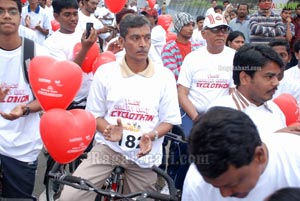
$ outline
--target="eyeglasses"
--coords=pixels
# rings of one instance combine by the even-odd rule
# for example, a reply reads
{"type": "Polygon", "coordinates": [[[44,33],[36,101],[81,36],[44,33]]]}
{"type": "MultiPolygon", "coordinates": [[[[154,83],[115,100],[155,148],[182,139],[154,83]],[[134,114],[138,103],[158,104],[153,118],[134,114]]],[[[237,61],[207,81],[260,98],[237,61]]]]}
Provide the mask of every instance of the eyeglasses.
{"type": "Polygon", "coordinates": [[[223,32],[221,33],[226,34],[231,31],[230,27],[225,26],[221,26],[219,27],[212,28],[208,28],[206,29],[211,31],[211,32],[216,34],[217,33],[223,32]]]}
{"type": "Polygon", "coordinates": [[[15,16],[20,14],[19,13],[18,9],[14,8],[6,10],[1,8],[0,9],[0,16],[4,16],[6,12],[11,16],[15,16]]]}

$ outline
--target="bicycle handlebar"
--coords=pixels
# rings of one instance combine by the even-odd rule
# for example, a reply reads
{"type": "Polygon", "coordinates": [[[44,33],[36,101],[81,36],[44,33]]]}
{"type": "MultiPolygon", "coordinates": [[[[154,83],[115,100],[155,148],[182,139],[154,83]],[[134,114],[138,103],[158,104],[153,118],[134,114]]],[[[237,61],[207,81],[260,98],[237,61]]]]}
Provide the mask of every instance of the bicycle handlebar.
{"type": "Polygon", "coordinates": [[[178,201],[179,199],[177,195],[177,190],[173,181],[171,177],[165,172],[156,166],[154,165],[152,168],[153,171],[164,178],[167,182],[169,188],[170,194],[170,195],[157,192],[152,192],[144,191],[132,193],[125,195],[118,193],[110,191],[99,189],[93,184],[89,181],[85,179],[67,174],[68,173],[64,173],[58,172],[58,167],[59,169],[60,164],[56,163],[53,168],[49,173],[49,177],[56,180],[57,182],[74,187],[75,188],[88,191],[93,191],[101,195],[108,196],[114,198],[120,199],[125,198],[132,198],[140,196],[142,197],[142,200],[146,198],[150,198],[168,201],[178,201]]]}

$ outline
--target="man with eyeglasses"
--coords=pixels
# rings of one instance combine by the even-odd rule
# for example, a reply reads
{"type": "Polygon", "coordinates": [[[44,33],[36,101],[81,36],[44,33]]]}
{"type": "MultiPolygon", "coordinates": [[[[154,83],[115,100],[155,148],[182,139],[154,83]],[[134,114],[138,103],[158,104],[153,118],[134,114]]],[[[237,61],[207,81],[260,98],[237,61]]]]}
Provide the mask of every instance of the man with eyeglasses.
{"type": "MultiPolygon", "coordinates": [[[[20,0],[0,0],[0,59],[1,63],[0,68],[0,100],[0,157],[2,173],[1,182],[2,191],[1,198],[11,198],[7,200],[37,200],[32,195],[34,187],[38,156],[42,147],[42,142],[39,131],[39,123],[40,117],[38,112],[41,108],[38,102],[34,97],[29,84],[27,83],[23,73],[22,48],[22,43],[24,38],[20,37],[18,30],[21,19],[22,4],[20,0]]],[[[48,55],[47,51],[42,46],[35,45],[36,55],[48,55]]]]}
{"type": "Polygon", "coordinates": [[[184,112],[182,122],[182,127],[186,136],[188,136],[194,120],[195,122],[204,112],[211,101],[221,96],[229,95],[230,88],[234,88],[232,77],[232,63],[235,52],[236,51],[224,45],[230,29],[224,17],[220,14],[216,13],[209,15],[205,18],[202,33],[203,38],[206,39],[207,45],[199,48],[186,56],[181,67],[178,80],[178,91],[179,101],[181,108],[184,112]]]}
{"type": "Polygon", "coordinates": [[[270,41],[272,39],[275,37],[284,37],[285,33],[285,27],[280,16],[276,14],[272,11],[272,0],[259,0],[258,4],[259,8],[258,12],[251,15],[249,24],[250,28],[250,43],[255,44],[262,44],[267,45],[270,41]]]}

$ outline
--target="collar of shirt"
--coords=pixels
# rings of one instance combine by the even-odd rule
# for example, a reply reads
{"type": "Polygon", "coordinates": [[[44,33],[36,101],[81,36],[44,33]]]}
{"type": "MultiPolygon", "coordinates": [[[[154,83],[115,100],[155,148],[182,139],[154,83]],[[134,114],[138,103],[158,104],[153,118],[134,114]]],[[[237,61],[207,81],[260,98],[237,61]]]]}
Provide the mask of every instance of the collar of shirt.
{"type": "MultiPolygon", "coordinates": [[[[235,88],[232,94],[232,97],[236,105],[238,110],[242,111],[243,110],[249,106],[251,105],[254,106],[259,107],[257,106],[252,103],[246,98],[235,88]]],[[[263,106],[272,113],[273,112],[270,106],[269,106],[267,101],[265,102],[264,102],[263,106]]]]}
{"type": "MultiPolygon", "coordinates": [[[[258,15],[263,16],[267,16],[262,13],[264,12],[258,11],[258,15]]],[[[272,10],[270,16],[280,16],[276,14],[275,14],[272,10]]]]}
{"type": "Polygon", "coordinates": [[[236,19],[236,23],[242,23],[250,19],[249,16],[245,16],[247,17],[242,21],[240,21],[237,17],[236,19]]]}
{"type": "MultiPolygon", "coordinates": [[[[38,5],[34,11],[34,12],[38,14],[40,10],[40,6],[38,5]]],[[[31,12],[30,5],[28,5],[28,13],[30,13],[31,12]]]]}
{"type": "Polygon", "coordinates": [[[137,74],[145,77],[148,78],[152,77],[154,73],[154,64],[152,62],[148,57],[147,61],[148,59],[148,65],[144,71],[137,73],[132,72],[130,68],[128,66],[125,59],[125,55],[122,60],[120,64],[121,68],[121,72],[122,76],[126,78],[137,74]]]}

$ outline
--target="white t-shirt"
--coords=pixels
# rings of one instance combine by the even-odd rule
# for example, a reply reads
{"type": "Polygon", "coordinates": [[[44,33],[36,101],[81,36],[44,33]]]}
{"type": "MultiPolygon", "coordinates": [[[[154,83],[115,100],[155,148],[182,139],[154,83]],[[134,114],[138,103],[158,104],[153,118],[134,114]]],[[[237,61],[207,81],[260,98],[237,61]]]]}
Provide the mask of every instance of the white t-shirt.
{"type": "Polygon", "coordinates": [[[295,66],[290,68],[284,71],[284,77],[286,78],[300,82],[300,70],[298,66],[298,65],[295,66]]]}
{"type": "Polygon", "coordinates": [[[162,26],[161,25],[157,25],[153,27],[151,31],[151,47],[149,52],[149,56],[154,63],[158,64],[158,63],[162,64],[161,51],[162,53],[163,48],[166,43],[166,32],[162,26]]]}
{"type": "Polygon", "coordinates": [[[202,45],[200,46],[204,46],[206,45],[206,41],[202,36],[201,31],[198,30],[198,28],[193,30],[193,34],[191,40],[192,41],[195,43],[200,44],[202,45]]]}
{"type": "Polygon", "coordinates": [[[178,83],[185,87],[189,88],[188,98],[200,113],[204,112],[210,103],[217,98],[222,96],[229,95],[229,88],[234,88],[234,85],[232,77],[233,59],[236,50],[234,50],[225,46],[223,51],[218,54],[212,54],[207,51],[207,47],[204,46],[188,54],[184,59],[178,79],[178,83]]]}
{"type": "MultiPolygon", "coordinates": [[[[272,134],[276,131],[285,127],[286,127],[286,121],[285,117],[283,113],[280,109],[272,100],[268,101],[264,104],[260,106],[257,106],[249,102],[249,106],[245,107],[247,108],[242,108],[241,111],[242,111],[248,115],[257,127],[258,131],[259,131],[260,135],[272,134]]],[[[237,103],[238,99],[234,100],[231,95],[227,95],[227,96],[220,97],[213,101],[208,107],[208,109],[215,106],[220,106],[232,108],[238,110],[237,103]]],[[[242,98],[246,99],[245,97],[242,98]]]]}
{"type": "MultiPolygon", "coordinates": [[[[60,61],[68,60],[72,61],[74,60],[74,56],[73,52],[74,47],[77,43],[81,42],[82,32],[78,31],[73,32],[75,33],[70,34],[66,34],[59,32],[61,31],[56,31],[49,37],[48,37],[44,43],[44,46],[48,48],[49,50],[50,55],[60,61]]],[[[90,87],[92,80],[92,73],[88,73],[82,72],[82,82],[81,86],[74,99],[74,101],[79,101],[87,97],[90,87]]]]}
{"type": "MultiPolygon", "coordinates": [[[[86,29],[86,23],[89,22],[93,23],[93,28],[96,30],[98,30],[104,27],[104,26],[99,19],[98,19],[92,14],[89,16],[87,16],[80,11],[78,13],[79,18],[78,23],[76,29],[76,31],[82,32],[83,33],[86,29]]],[[[105,39],[110,36],[110,33],[103,33],[98,35],[103,39],[105,39]]]]}
{"type": "MultiPolygon", "coordinates": [[[[172,72],[167,69],[160,66],[155,66],[153,75],[148,77],[138,74],[133,74],[128,77],[124,77],[120,65],[126,61],[122,60],[105,64],[98,68],[95,74],[88,98],[86,110],[90,111],[96,118],[102,117],[111,124],[116,124],[118,118],[122,118],[123,130],[123,136],[121,142],[114,142],[106,141],[101,133],[98,131],[95,138],[97,142],[108,145],[112,149],[117,152],[121,153],[129,160],[131,160],[141,167],[150,168],[153,164],[157,165],[161,164],[162,158],[162,147],[163,137],[152,142],[152,149],[150,153],[137,159],[138,147],[141,135],[153,131],[156,126],[163,122],[175,125],[181,124],[181,120],[177,95],[176,83],[172,72]]],[[[149,65],[154,66],[150,60],[149,65]]]]}
{"type": "Polygon", "coordinates": [[[30,25],[30,29],[34,30],[36,32],[38,40],[38,43],[42,45],[44,41],[46,38],[46,36],[44,35],[39,31],[34,28],[39,24],[44,29],[48,29],[50,32],[51,28],[51,25],[48,14],[46,12],[43,8],[39,6],[39,12],[37,13],[33,11],[30,11],[29,13],[28,7],[30,6],[24,6],[22,9],[22,13],[21,24],[24,26],[26,26],[25,19],[28,14],[30,17],[31,24],[30,25]]]}
{"type": "Polygon", "coordinates": [[[205,14],[205,17],[211,14],[215,13],[214,9],[215,8],[212,7],[208,8],[205,14]]]}
{"type": "Polygon", "coordinates": [[[283,78],[280,82],[275,93],[272,98],[273,99],[277,98],[280,95],[286,93],[291,94],[297,101],[299,105],[300,102],[300,82],[298,81],[293,80],[288,78],[283,78]]]}
{"type": "Polygon", "coordinates": [[[223,198],[218,188],[213,187],[212,185],[205,182],[194,164],[191,164],[186,176],[183,189],[182,200],[195,201],[241,201],[255,201],[262,200],[275,191],[284,187],[300,187],[300,153],[299,151],[300,137],[294,134],[282,133],[277,133],[273,135],[265,135],[262,139],[268,149],[268,154],[269,156],[268,163],[265,170],[261,175],[254,189],[252,189],[246,198],[232,198],[234,197],[223,198]]]}
{"type": "MultiPolygon", "coordinates": [[[[31,162],[36,160],[42,147],[42,142],[39,131],[39,124],[40,120],[39,113],[30,113],[28,116],[19,118],[13,121],[7,120],[0,116],[0,154],[25,162],[31,162]]],[[[6,51],[0,48],[0,58],[1,62],[0,69],[0,85],[6,88],[10,88],[9,94],[5,97],[4,101],[0,103],[0,111],[8,113],[15,107],[20,104],[26,104],[34,100],[33,94],[29,85],[25,80],[24,76],[22,59],[21,58],[22,46],[12,51],[6,51]]],[[[36,55],[49,55],[43,47],[36,45],[36,55]]]]}
{"type": "Polygon", "coordinates": [[[20,24],[19,27],[19,34],[21,37],[25,37],[37,43],[38,43],[38,38],[36,32],[31,29],[28,28],[20,24]]]}

